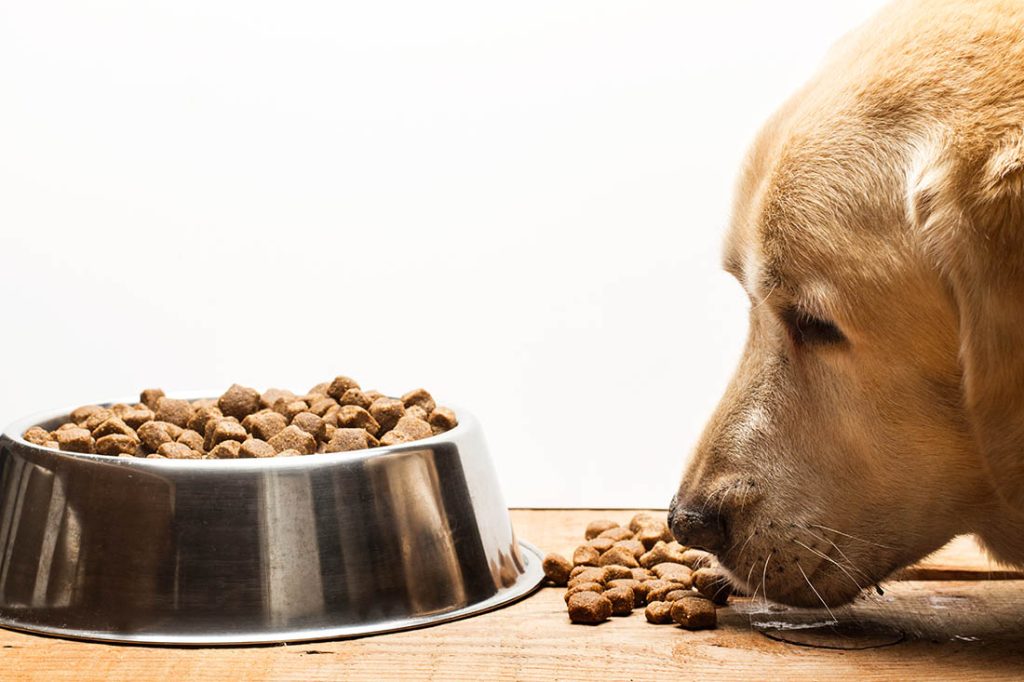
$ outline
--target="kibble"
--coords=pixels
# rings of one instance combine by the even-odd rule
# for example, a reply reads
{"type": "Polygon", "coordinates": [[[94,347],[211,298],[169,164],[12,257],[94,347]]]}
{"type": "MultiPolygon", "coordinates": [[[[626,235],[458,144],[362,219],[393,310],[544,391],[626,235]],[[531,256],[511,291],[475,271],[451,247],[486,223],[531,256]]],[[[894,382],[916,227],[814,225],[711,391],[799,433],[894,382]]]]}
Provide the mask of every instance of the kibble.
{"type": "Polygon", "coordinates": [[[568,603],[572,596],[580,592],[592,592],[601,593],[604,591],[604,587],[601,583],[593,582],[582,582],[569,586],[564,596],[565,601],[568,603]]]}
{"type": "MultiPolygon", "coordinates": [[[[686,629],[714,628],[717,624],[716,605],[725,605],[732,593],[730,579],[712,554],[682,546],[673,539],[662,514],[639,513],[622,526],[614,520],[602,519],[589,523],[584,533],[585,542],[574,550],[571,562],[561,555],[550,554],[545,558],[544,569],[549,584],[567,587],[564,596],[572,623],[599,623],[611,616],[628,616],[632,610],[646,606],[645,617],[650,623],[661,624],[676,622],[686,629]]],[[[406,419],[416,419],[414,410],[417,405],[406,406],[406,419]]]]}
{"type": "Polygon", "coordinates": [[[342,452],[365,449],[377,446],[377,441],[370,433],[361,428],[339,428],[334,430],[329,441],[325,447],[325,452],[342,452]]]}
{"type": "Polygon", "coordinates": [[[658,601],[648,602],[645,611],[645,616],[648,622],[655,624],[667,624],[672,622],[671,609],[673,604],[666,602],[658,601]]]}
{"type": "MultiPolygon", "coordinates": [[[[410,442],[427,438],[458,425],[455,413],[437,404],[429,392],[419,387],[395,399],[373,390],[363,391],[352,378],[339,376],[300,395],[284,389],[268,389],[264,393],[235,383],[218,398],[193,400],[170,398],[158,387],[142,390],[138,404],[118,403],[108,406],[84,405],[70,412],[67,421],[50,431],[39,426],[29,427],[22,436],[33,445],[71,452],[160,459],[223,459],[303,456],[320,452],[342,452],[410,442]]],[[[602,545],[594,559],[612,547],[602,545]]]]}
{"type": "Polygon", "coordinates": [[[60,450],[69,452],[86,453],[93,453],[95,449],[94,439],[91,433],[87,429],[79,427],[63,430],[59,430],[55,432],[55,439],[57,442],[60,450]]]}
{"type": "Polygon", "coordinates": [[[458,423],[455,413],[451,409],[444,407],[436,407],[430,414],[427,421],[431,426],[435,434],[441,433],[452,429],[456,427],[458,423]]]}
{"type": "Polygon", "coordinates": [[[732,593],[732,583],[725,574],[712,568],[700,568],[692,573],[692,581],[698,592],[717,604],[722,605],[726,604],[732,593]]]}
{"type": "Polygon", "coordinates": [[[162,397],[157,400],[157,404],[155,412],[155,419],[172,423],[183,428],[187,427],[193,412],[193,406],[186,400],[173,399],[165,397],[162,397]]]}
{"type": "Polygon", "coordinates": [[[604,590],[603,595],[611,604],[611,613],[615,616],[628,616],[631,612],[635,605],[635,596],[633,591],[630,587],[624,586],[617,586],[604,590]]]}
{"type": "Polygon", "coordinates": [[[638,567],[639,565],[636,559],[631,551],[624,547],[616,545],[600,556],[597,561],[597,565],[604,566],[615,565],[624,566],[628,568],[638,567]]]}
{"type": "Polygon", "coordinates": [[[602,595],[594,592],[585,591],[574,594],[567,603],[570,620],[575,623],[598,624],[608,619],[612,613],[612,603],[602,595]]]}
{"type": "Polygon", "coordinates": [[[705,629],[717,627],[717,616],[715,606],[712,601],[696,596],[680,599],[672,603],[670,613],[672,621],[687,629],[705,629]]]}
{"type": "Polygon", "coordinates": [[[566,586],[571,571],[573,567],[571,562],[563,556],[554,553],[550,553],[543,559],[542,566],[546,579],[552,584],[558,586],[566,586]]]}

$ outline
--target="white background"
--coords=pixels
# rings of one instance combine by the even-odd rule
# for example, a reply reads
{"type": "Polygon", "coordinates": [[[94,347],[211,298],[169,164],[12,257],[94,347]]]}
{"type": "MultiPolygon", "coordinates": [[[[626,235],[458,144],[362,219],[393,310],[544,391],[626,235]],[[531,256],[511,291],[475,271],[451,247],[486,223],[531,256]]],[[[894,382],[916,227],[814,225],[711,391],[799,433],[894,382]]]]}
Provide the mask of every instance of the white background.
{"type": "Polygon", "coordinates": [[[719,268],[719,248],[741,155],[763,119],[811,74],[832,42],[874,12],[881,2],[599,2],[299,2],[35,0],[0,4],[0,229],[3,239],[0,422],[31,412],[133,393],[152,384],[170,391],[241,384],[303,389],[341,372],[393,394],[420,385],[475,412],[483,422],[508,502],[516,506],[666,506],[703,423],[727,382],[745,335],[745,296],[719,268]]]}

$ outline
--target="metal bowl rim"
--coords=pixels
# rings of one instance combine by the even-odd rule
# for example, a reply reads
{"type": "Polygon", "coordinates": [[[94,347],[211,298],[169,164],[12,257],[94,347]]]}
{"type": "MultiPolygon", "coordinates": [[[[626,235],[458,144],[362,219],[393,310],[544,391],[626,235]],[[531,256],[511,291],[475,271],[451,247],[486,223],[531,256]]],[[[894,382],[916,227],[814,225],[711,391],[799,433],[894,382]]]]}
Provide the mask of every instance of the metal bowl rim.
{"type": "MultiPolygon", "coordinates": [[[[37,445],[24,440],[22,434],[29,428],[38,424],[67,415],[78,406],[32,413],[7,425],[0,436],[37,453],[59,456],[74,460],[143,468],[152,467],[157,469],[216,470],[229,467],[233,469],[300,468],[350,461],[364,460],[400,452],[414,451],[450,441],[477,426],[477,421],[471,413],[451,403],[445,404],[456,413],[458,423],[454,428],[436,435],[402,444],[335,453],[317,453],[295,457],[277,457],[199,460],[193,459],[151,459],[144,457],[121,457],[97,454],[67,452],[37,445]]],[[[208,398],[210,391],[179,392],[181,399],[194,400],[208,398]]],[[[133,399],[91,403],[100,406],[112,405],[120,402],[130,404],[133,399]]]]}

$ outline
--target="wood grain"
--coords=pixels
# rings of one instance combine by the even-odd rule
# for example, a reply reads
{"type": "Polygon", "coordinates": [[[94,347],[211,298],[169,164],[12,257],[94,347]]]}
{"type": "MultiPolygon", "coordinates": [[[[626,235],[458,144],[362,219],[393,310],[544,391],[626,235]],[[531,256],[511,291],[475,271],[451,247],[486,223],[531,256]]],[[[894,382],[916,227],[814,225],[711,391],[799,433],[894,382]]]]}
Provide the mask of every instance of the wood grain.
{"type": "MultiPolygon", "coordinates": [[[[911,678],[1018,679],[1024,669],[1024,580],[961,580],[892,582],[884,596],[868,595],[835,613],[842,623],[859,623],[865,630],[896,629],[904,640],[890,647],[848,651],[812,648],[771,640],[759,631],[765,623],[812,624],[828,617],[817,610],[783,608],[742,599],[720,612],[720,627],[714,631],[688,632],[675,627],[648,625],[639,611],[594,627],[569,624],[559,588],[544,588],[523,601],[491,613],[430,628],[361,639],[265,647],[194,649],[107,645],[62,640],[0,630],[0,678],[42,680],[223,680],[227,679],[362,680],[414,679],[463,680],[696,679],[706,675],[735,679],[812,679],[853,676],[872,681],[911,678]]],[[[603,516],[626,521],[634,511],[554,510],[517,510],[512,514],[519,535],[542,548],[566,551],[575,546],[587,521],[603,516]]],[[[962,542],[941,556],[942,561],[982,578],[989,565],[974,545],[962,542]]]]}

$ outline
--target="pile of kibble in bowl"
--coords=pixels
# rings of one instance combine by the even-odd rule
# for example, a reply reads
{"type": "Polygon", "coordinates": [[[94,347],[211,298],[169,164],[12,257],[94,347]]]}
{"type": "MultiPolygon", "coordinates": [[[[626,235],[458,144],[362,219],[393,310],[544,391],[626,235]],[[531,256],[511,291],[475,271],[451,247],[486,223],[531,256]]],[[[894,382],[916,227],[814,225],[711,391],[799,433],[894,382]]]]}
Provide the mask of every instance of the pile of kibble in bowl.
{"type": "Polygon", "coordinates": [[[453,410],[437,405],[430,393],[420,387],[394,399],[372,390],[363,391],[355,380],[341,375],[300,395],[278,388],[262,392],[235,384],[217,399],[184,400],[167,397],[161,389],[145,389],[136,404],[86,405],[71,411],[68,421],[52,431],[33,425],[22,436],[31,443],[68,452],[101,454],[111,456],[179,459],[225,459],[279,457],[339,452],[394,445],[422,439],[454,428],[458,424],[453,410]]]}
{"type": "Polygon", "coordinates": [[[688,629],[704,629],[717,627],[716,606],[724,606],[732,594],[731,582],[712,554],[697,549],[684,547],[674,540],[666,521],[643,512],[633,517],[625,528],[610,520],[595,520],[586,527],[583,544],[576,548],[571,561],[558,554],[548,554],[542,563],[548,584],[567,587],[565,595],[570,620],[575,623],[598,624],[614,616],[629,616],[634,609],[644,608],[647,621],[654,624],[676,624],[688,629]]]}

